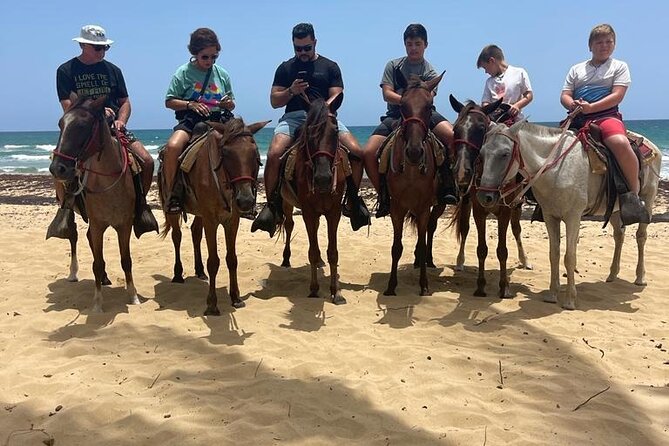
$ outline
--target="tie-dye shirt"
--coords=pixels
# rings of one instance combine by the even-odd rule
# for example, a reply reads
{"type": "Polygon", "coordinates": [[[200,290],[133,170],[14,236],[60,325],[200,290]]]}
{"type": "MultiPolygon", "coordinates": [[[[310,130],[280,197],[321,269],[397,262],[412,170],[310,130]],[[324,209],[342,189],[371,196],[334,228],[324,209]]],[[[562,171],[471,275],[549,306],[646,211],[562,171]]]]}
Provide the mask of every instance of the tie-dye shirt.
{"type": "Polygon", "coordinates": [[[631,78],[629,68],[625,62],[611,58],[599,66],[594,66],[590,60],[572,66],[567,75],[562,91],[571,91],[574,99],[582,99],[590,103],[595,102],[611,94],[613,86],[623,86],[628,87],[631,83],[631,78]]]}
{"type": "Polygon", "coordinates": [[[173,99],[180,99],[184,100],[195,101],[199,98],[199,102],[206,104],[213,111],[219,110],[218,103],[226,94],[234,100],[230,78],[226,70],[214,64],[207,87],[200,99],[200,93],[207,73],[196,68],[193,64],[189,62],[179,67],[173,76],[166,94],[166,100],[173,99]]]}

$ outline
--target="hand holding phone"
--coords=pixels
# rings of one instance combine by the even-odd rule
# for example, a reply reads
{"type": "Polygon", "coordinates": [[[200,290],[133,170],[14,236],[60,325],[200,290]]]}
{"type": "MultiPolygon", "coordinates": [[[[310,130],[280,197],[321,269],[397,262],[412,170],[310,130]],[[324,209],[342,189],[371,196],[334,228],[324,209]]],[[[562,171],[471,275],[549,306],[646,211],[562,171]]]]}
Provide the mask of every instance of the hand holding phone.
{"type": "Polygon", "coordinates": [[[303,70],[301,70],[297,72],[297,79],[299,79],[303,81],[305,81],[307,76],[307,71],[303,70]]]}

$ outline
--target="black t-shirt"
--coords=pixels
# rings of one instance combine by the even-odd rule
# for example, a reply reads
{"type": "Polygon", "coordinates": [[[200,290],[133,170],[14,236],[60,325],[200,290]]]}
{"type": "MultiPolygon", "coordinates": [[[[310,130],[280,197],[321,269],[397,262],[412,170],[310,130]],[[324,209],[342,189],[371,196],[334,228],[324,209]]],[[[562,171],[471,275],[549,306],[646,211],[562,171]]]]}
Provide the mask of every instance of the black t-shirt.
{"type": "MultiPolygon", "coordinates": [[[[311,100],[319,98],[328,99],[329,95],[329,88],[334,87],[343,87],[343,82],[341,72],[337,63],[323,56],[319,55],[315,60],[304,63],[295,57],[283,62],[277,69],[274,77],[273,86],[290,87],[296,78],[299,71],[307,71],[305,79],[310,84],[306,91],[307,97],[311,100]]],[[[308,111],[308,105],[300,96],[295,96],[287,103],[285,113],[300,110],[308,111]]]]}
{"type": "Polygon", "coordinates": [[[69,99],[71,91],[82,97],[89,97],[94,99],[107,94],[106,106],[117,112],[120,106],[117,100],[129,97],[121,70],[113,64],[105,60],[91,65],[86,65],[76,57],[60,65],[57,71],[57,92],[59,100],[69,99]]]}

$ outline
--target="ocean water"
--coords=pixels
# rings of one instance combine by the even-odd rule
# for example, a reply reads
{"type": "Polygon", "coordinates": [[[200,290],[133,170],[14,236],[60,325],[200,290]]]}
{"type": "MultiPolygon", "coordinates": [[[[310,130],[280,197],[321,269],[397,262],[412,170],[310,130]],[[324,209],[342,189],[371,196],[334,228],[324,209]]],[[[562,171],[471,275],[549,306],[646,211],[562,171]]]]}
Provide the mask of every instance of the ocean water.
{"type": "MultiPolygon", "coordinates": [[[[55,131],[42,131],[38,132],[0,132],[0,173],[37,173],[48,174],[49,158],[51,151],[56,147],[59,133],[55,131]]],[[[630,120],[625,122],[630,130],[640,133],[655,143],[663,153],[663,160],[661,172],[661,178],[669,180],[669,120],[630,120]]],[[[133,130],[136,136],[142,141],[153,157],[157,158],[158,149],[166,142],[171,133],[169,129],[160,130],[133,130]]],[[[268,147],[273,134],[273,128],[264,128],[257,132],[255,136],[264,163],[268,147]]],[[[371,126],[348,126],[361,145],[365,144],[375,127],[371,126]]],[[[540,123],[546,125],[557,126],[557,123],[540,123]]]]}

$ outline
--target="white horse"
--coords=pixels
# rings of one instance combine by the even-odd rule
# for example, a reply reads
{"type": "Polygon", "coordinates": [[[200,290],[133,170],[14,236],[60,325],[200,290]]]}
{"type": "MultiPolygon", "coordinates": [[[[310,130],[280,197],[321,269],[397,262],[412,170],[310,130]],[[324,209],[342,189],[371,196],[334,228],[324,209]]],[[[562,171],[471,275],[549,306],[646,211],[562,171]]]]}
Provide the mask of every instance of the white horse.
{"type": "MultiPolygon", "coordinates": [[[[591,173],[587,154],[574,133],[568,130],[561,138],[563,130],[521,122],[509,127],[499,125],[492,127],[488,133],[480,154],[483,167],[481,183],[477,197],[483,206],[493,206],[513,188],[518,172],[533,179],[532,190],[542,209],[550,243],[550,262],[551,268],[550,291],[544,301],[557,303],[560,283],[559,265],[560,247],[560,222],[565,222],[567,243],[564,262],[567,273],[567,296],[561,307],[567,309],[575,309],[577,294],[574,279],[576,264],[576,253],[581,217],[585,215],[604,215],[606,204],[606,188],[603,175],[591,173]]],[[[645,143],[653,150],[654,156],[649,163],[641,167],[641,190],[639,195],[650,215],[658,189],[662,156],[658,148],[646,138],[645,143]]],[[[609,220],[614,230],[615,247],[608,282],[616,279],[620,269],[620,259],[625,231],[617,208],[609,220]]],[[[644,248],[647,237],[647,224],[639,224],[636,235],[638,251],[635,285],[646,285],[645,274],[644,248]]]]}

